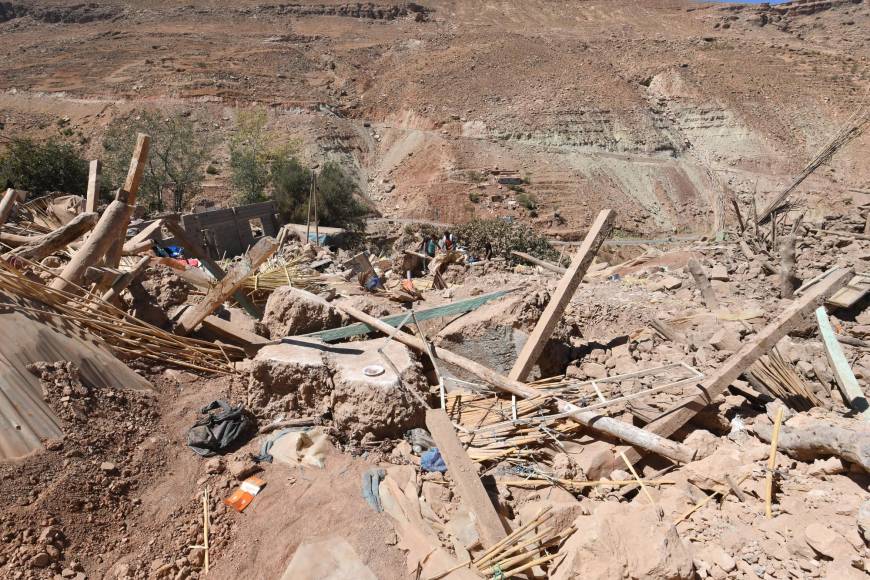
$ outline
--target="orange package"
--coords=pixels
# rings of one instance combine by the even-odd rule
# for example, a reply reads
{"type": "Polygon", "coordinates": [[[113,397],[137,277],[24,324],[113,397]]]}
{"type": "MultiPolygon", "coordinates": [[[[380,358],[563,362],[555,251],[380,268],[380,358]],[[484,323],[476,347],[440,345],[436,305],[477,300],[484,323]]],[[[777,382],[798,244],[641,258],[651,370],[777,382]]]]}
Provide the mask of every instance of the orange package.
{"type": "Polygon", "coordinates": [[[238,512],[244,511],[252,501],[253,499],[265,485],[265,481],[257,477],[249,477],[227,498],[224,500],[224,504],[234,509],[238,512]]]}

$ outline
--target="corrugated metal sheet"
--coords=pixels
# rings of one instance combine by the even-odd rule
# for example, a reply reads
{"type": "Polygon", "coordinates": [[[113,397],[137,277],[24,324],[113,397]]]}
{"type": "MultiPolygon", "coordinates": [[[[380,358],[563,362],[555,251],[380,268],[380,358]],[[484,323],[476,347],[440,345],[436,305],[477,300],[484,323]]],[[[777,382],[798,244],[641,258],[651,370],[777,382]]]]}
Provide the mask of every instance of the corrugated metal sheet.
{"type": "MultiPolygon", "coordinates": [[[[25,368],[32,362],[70,361],[77,365],[85,382],[97,388],[115,388],[119,387],[150,389],[151,385],[96,342],[89,339],[76,327],[48,320],[41,321],[19,312],[4,310],[4,304],[0,304],[0,460],[21,457],[41,447],[41,440],[60,436],[62,432],[57,418],[43,399],[42,390],[38,379],[25,368]]],[[[0,303],[4,299],[0,293],[0,303]]]]}

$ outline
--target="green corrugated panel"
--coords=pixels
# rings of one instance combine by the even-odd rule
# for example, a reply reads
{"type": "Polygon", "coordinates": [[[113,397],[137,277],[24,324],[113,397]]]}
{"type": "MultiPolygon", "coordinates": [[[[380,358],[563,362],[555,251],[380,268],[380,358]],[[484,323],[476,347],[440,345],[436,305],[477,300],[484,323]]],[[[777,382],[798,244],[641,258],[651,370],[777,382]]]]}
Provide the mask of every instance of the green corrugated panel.
{"type": "MultiPolygon", "coordinates": [[[[418,321],[423,321],[443,317],[461,314],[475,310],[484,304],[502,297],[517,289],[512,288],[482,295],[461,301],[415,312],[418,321]]],[[[356,323],[347,326],[308,334],[303,336],[320,339],[325,342],[329,342],[377,331],[363,323],[356,323]]],[[[407,315],[407,311],[402,313],[386,317],[380,320],[394,327],[398,326],[407,315]]]]}

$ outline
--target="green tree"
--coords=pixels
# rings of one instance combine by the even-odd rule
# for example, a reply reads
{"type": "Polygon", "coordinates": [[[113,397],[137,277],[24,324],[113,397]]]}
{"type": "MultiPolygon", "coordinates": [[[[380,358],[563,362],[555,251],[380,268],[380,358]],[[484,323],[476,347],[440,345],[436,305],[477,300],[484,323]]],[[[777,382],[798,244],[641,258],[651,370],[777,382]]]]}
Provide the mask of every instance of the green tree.
{"type": "MultiPolygon", "coordinates": [[[[364,229],[365,221],[368,210],[355,196],[356,186],[351,176],[347,174],[341,166],[334,162],[327,162],[316,178],[318,222],[322,225],[360,231],[364,229]]],[[[290,222],[303,223],[307,222],[312,173],[294,157],[278,158],[272,162],[270,175],[272,184],[273,195],[283,216],[290,222]]]]}
{"type": "Polygon", "coordinates": [[[320,223],[326,226],[338,227],[360,231],[365,229],[365,218],[369,212],[367,208],[359,202],[354,194],[356,186],[351,176],[346,173],[340,165],[334,162],[327,162],[316,179],[316,188],[318,196],[318,215],[320,223]]]}
{"type": "Polygon", "coordinates": [[[180,112],[167,114],[151,109],[142,111],[133,118],[116,118],[109,126],[103,140],[104,156],[103,176],[108,186],[104,191],[117,189],[123,186],[135,145],[137,132],[146,133],[152,138],[146,166],[138,194],[139,202],[151,211],[161,212],[166,210],[166,196],[171,195],[170,210],[176,212],[184,211],[186,201],[200,190],[213,141],[206,135],[198,133],[194,123],[189,117],[180,112]]]}
{"type": "Polygon", "coordinates": [[[270,170],[270,175],[272,186],[273,196],[278,206],[279,211],[288,221],[296,223],[304,223],[307,219],[307,208],[310,191],[312,174],[310,170],[306,168],[294,157],[282,157],[273,161],[270,170]]]}
{"type": "Polygon", "coordinates": [[[53,138],[40,142],[28,138],[16,137],[7,142],[0,153],[0,186],[11,186],[17,189],[28,191],[34,197],[57,191],[66,193],[83,195],[86,191],[88,170],[87,164],[76,147],[57,138],[53,138]]]}
{"type": "Polygon", "coordinates": [[[243,203],[254,203],[266,200],[267,190],[272,178],[271,166],[274,161],[289,158],[295,149],[295,143],[276,133],[267,130],[267,114],[263,108],[239,111],[237,118],[237,127],[229,142],[231,175],[232,184],[237,189],[239,201],[243,203]]]}

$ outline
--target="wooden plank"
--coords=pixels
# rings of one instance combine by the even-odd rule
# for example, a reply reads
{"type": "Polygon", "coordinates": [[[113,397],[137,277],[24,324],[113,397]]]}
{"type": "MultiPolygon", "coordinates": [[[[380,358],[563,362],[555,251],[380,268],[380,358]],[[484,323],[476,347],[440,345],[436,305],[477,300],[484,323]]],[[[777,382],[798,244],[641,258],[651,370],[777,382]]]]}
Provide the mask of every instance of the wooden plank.
{"type": "MultiPolygon", "coordinates": [[[[592,429],[620,439],[631,444],[679,462],[686,463],[692,461],[697,455],[694,449],[681,443],[675,442],[622,421],[591,411],[585,411],[570,403],[555,399],[560,412],[565,413],[567,418],[592,429]]],[[[546,397],[547,395],[527,385],[500,374],[476,362],[441,348],[431,347],[422,340],[403,332],[399,332],[394,335],[394,339],[422,353],[428,353],[448,363],[463,369],[490,384],[505,392],[524,398],[546,397]]],[[[389,325],[347,304],[340,303],[335,306],[340,310],[383,333],[390,335],[394,329],[389,325]]]]}
{"type": "Polygon", "coordinates": [[[582,245],[572,261],[571,265],[559,283],[545,310],[525,344],[508,376],[512,380],[521,381],[526,378],[533,368],[552,333],[562,316],[567,305],[571,299],[602,243],[610,233],[615,214],[612,210],[602,210],[593,223],[582,245]]]}
{"type": "Polygon", "coordinates": [[[827,302],[828,305],[843,308],[850,308],[863,298],[870,290],[870,277],[862,274],[858,274],[843,288],[833,295],[827,302]]]}
{"type": "Polygon", "coordinates": [[[819,306],[815,312],[828,360],[839,388],[847,404],[850,408],[863,415],[865,421],[870,421],[870,407],[837,339],[824,306],[819,306]]]}
{"type": "Polygon", "coordinates": [[[463,505],[475,515],[484,548],[489,548],[507,536],[504,525],[479,477],[476,464],[469,458],[457,436],[449,417],[442,409],[429,409],[426,414],[426,424],[448,468],[448,473],[453,480],[463,505]]]}
{"type": "Polygon", "coordinates": [[[189,334],[209,315],[242,285],[245,279],[252,275],[278,248],[278,242],[273,237],[263,237],[246,253],[242,260],[233,264],[222,279],[208,292],[201,302],[187,309],[182,315],[178,322],[177,333],[184,335],[189,334]]]}
{"type": "MultiPolygon", "coordinates": [[[[802,322],[804,318],[846,283],[852,277],[852,271],[848,269],[840,269],[821,281],[800,298],[796,300],[775,319],[723,363],[720,368],[698,385],[701,393],[687,401],[671,408],[644,428],[651,432],[667,438],[674,433],[721,394],[748,368],[802,322]]],[[[631,450],[626,453],[632,462],[636,462],[641,456],[636,450],[631,450]]]]}
{"type": "Polygon", "coordinates": [[[517,251],[512,251],[511,253],[516,256],[550,271],[564,275],[567,271],[567,269],[543,260],[537,258],[526,253],[517,251]]]}
{"type": "MultiPolygon", "coordinates": [[[[461,301],[415,312],[418,321],[422,321],[462,314],[472,311],[487,303],[502,297],[516,290],[516,288],[500,290],[461,301]]],[[[328,342],[365,334],[378,331],[378,330],[363,323],[356,323],[347,326],[306,334],[305,337],[315,338],[328,342]]],[[[393,327],[397,327],[405,317],[405,313],[392,315],[379,320],[393,327]]]]}
{"type": "Polygon", "coordinates": [[[245,330],[238,327],[229,321],[224,320],[214,315],[209,315],[202,322],[202,327],[217,336],[232,343],[240,346],[244,349],[247,356],[252,357],[263,347],[270,344],[274,344],[280,341],[272,341],[254,333],[245,330]]]}
{"type": "Polygon", "coordinates": [[[85,212],[95,212],[99,204],[99,195],[101,172],[101,160],[92,160],[89,165],[89,173],[87,185],[85,212]]]}
{"type": "MultiPolygon", "coordinates": [[[[214,276],[215,279],[219,281],[224,278],[225,274],[224,270],[209,256],[207,252],[181,225],[176,216],[173,218],[163,218],[163,224],[170,232],[181,246],[185,249],[186,253],[200,261],[205,269],[214,276]]],[[[233,296],[236,301],[250,315],[258,320],[262,315],[258,308],[248,299],[243,292],[236,292],[233,296]]]]}

